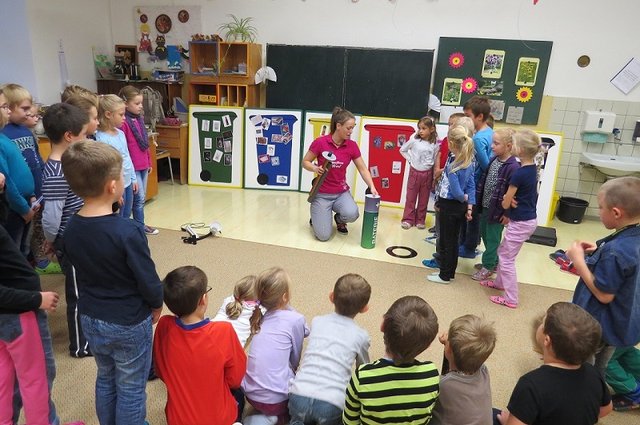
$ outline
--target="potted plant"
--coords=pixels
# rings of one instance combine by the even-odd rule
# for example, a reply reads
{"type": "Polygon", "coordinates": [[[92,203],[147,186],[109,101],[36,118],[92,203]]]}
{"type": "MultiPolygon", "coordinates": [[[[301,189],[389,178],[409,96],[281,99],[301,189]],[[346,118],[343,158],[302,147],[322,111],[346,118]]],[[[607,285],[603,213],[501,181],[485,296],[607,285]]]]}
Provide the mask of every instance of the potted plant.
{"type": "Polygon", "coordinates": [[[257,29],[251,25],[253,17],[242,18],[238,18],[232,14],[228,16],[233,20],[220,26],[219,30],[225,32],[225,41],[231,41],[254,42],[257,36],[257,29]]]}

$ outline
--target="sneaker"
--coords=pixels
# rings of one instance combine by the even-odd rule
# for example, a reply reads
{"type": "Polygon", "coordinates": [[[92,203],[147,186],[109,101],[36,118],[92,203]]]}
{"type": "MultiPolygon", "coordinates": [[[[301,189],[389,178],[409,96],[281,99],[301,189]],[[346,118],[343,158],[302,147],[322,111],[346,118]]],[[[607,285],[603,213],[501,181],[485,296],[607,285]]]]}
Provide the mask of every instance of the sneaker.
{"type": "Polygon", "coordinates": [[[433,235],[434,236],[429,236],[424,239],[427,243],[429,243],[433,245],[436,245],[437,243],[437,236],[433,235]]]}
{"type": "Polygon", "coordinates": [[[450,282],[450,280],[446,280],[441,278],[438,274],[434,274],[427,276],[427,280],[429,280],[429,281],[441,284],[449,284],[450,282]]]}
{"type": "Polygon", "coordinates": [[[55,274],[59,274],[63,273],[59,263],[54,262],[52,261],[48,261],[48,265],[47,263],[46,266],[42,267],[38,265],[35,267],[35,271],[40,275],[55,274]]]}
{"type": "Polygon", "coordinates": [[[509,308],[513,309],[517,308],[517,304],[508,301],[502,296],[491,296],[492,297],[489,297],[490,301],[496,304],[508,307],[509,308]]]}
{"type": "Polygon", "coordinates": [[[409,229],[413,226],[410,223],[406,222],[402,222],[401,225],[402,228],[406,230],[407,229],[409,229]]]}
{"type": "Polygon", "coordinates": [[[337,232],[342,234],[344,235],[348,234],[347,224],[338,222],[338,215],[337,212],[334,216],[334,220],[337,226],[337,232]]]}
{"type": "Polygon", "coordinates": [[[436,228],[437,227],[433,226],[427,230],[430,233],[434,233],[436,232],[436,228]]]}
{"type": "Polygon", "coordinates": [[[426,259],[422,260],[422,264],[426,267],[434,269],[438,269],[440,268],[439,264],[437,260],[432,258],[433,259],[426,259]]]}
{"type": "Polygon", "coordinates": [[[476,249],[472,251],[470,251],[463,246],[459,246],[459,257],[472,259],[476,257],[480,252],[476,249]]]}
{"type": "Polygon", "coordinates": [[[416,228],[422,230],[426,228],[425,224],[418,224],[417,223],[416,228]]]}
{"type": "Polygon", "coordinates": [[[479,281],[483,281],[488,279],[493,275],[493,271],[487,269],[483,267],[475,273],[470,277],[474,280],[479,281]]]}
{"type": "Polygon", "coordinates": [[[156,228],[146,225],[145,224],[144,229],[145,233],[148,235],[155,235],[159,234],[159,230],[156,228]]]}

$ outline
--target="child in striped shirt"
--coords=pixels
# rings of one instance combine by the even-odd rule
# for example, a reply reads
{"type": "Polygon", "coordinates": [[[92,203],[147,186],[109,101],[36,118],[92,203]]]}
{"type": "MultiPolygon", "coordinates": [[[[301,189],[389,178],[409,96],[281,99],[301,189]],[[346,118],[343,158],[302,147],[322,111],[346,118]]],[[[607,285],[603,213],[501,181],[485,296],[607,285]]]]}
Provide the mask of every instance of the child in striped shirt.
{"type": "Polygon", "coordinates": [[[43,117],[43,124],[46,133],[51,142],[52,150],[44,167],[42,189],[44,201],[44,207],[42,219],[43,232],[45,237],[45,253],[55,254],[65,276],[65,295],[67,307],[67,318],[69,334],[69,352],[72,357],[80,358],[90,355],[88,344],[83,334],[77,309],[78,290],[74,270],[62,249],[64,232],[69,219],[83,206],[83,201],[71,190],[63,172],[61,160],[62,155],[73,142],[86,139],[86,133],[89,122],[89,115],[81,109],[73,105],[58,103],[49,107],[43,117]]]}
{"type": "Polygon", "coordinates": [[[346,401],[343,416],[343,424],[348,425],[364,423],[373,424],[385,424],[389,423],[410,425],[425,424],[429,422],[439,393],[439,375],[436,367],[431,361],[420,361],[414,358],[428,348],[438,332],[438,323],[436,314],[426,301],[416,296],[405,296],[395,301],[384,316],[382,324],[386,352],[385,357],[357,368],[353,373],[346,392],[346,401]]]}

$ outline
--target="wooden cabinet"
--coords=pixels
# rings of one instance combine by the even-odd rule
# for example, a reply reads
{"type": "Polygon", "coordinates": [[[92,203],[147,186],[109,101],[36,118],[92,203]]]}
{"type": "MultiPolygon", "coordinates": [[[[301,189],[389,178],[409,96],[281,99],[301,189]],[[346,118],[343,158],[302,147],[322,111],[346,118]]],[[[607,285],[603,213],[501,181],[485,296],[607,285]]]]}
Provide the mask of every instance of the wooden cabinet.
{"type": "Polygon", "coordinates": [[[145,196],[145,202],[154,197],[158,194],[158,185],[157,166],[156,155],[157,133],[149,133],[149,145],[151,165],[152,169],[148,176],[147,182],[147,186],[145,196]]]}
{"type": "Polygon", "coordinates": [[[157,91],[162,95],[162,100],[163,108],[166,114],[173,105],[173,97],[179,97],[184,98],[182,82],[165,82],[150,80],[128,80],[130,81],[111,79],[97,79],[97,86],[98,94],[118,94],[121,88],[127,85],[132,85],[140,89],[148,86],[157,91]]]}
{"type": "Polygon", "coordinates": [[[157,140],[158,148],[169,151],[171,159],[179,159],[179,165],[180,183],[183,184],[187,183],[188,167],[188,124],[183,124],[180,126],[175,126],[157,125],[156,129],[158,133],[157,140]]]}
{"type": "Polygon", "coordinates": [[[262,66],[262,45],[251,43],[237,43],[206,41],[190,42],[191,74],[188,81],[189,89],[189,102],[192,104],[240,106],[257,107],[261,105],[260,98],[260,87],[254,83],[255,72],[262,66]]]}

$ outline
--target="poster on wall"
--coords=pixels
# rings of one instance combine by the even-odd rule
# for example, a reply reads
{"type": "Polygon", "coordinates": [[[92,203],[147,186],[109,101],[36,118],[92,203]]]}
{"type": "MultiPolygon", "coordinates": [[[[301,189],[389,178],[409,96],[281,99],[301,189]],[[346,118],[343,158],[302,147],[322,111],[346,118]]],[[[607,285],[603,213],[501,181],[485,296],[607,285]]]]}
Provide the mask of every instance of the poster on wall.
{"type": "MultiPolygon", "coordinates": [[[[364,160],[368,167],[377,190],[381,197],[382,204],[389,206],[404,206],[406,181],[408,176],[407,164],[404,158],[400,153],[400,147],[416,133],[416,122],[412,120],[372,117],[363,116],[361,122],[360,149],[364,160]]],[[[363,180],[359,178],[356,183],[356,191],[355,200],[364,201],[365,191],[367,187],[363,180]]]]}
{"type": "Polygon", "coordinates": [[[139,63],[141,70],[148,71],[159,66],[164,69],[177,69],[181,64],[178,45],[187,49],[192,35],[202,33],[201,16],[201,6],[134,6],[133,14],[136,43],[140,58],[139,63]]]}
{"type": "Polygon", "coordinates": [[[245,143],[244,166],[245,173],[244,188],[252,188],[286,190],[299,190],[301,127],[302,111],[296,110],[283,110],[247,108],[245,112],[245,143]]]}
{"type": "MultiPolygon", "coordinates": [[[[304,136],[301,154],[301,160],[309,149],[313,141],[319,137],[330,133],[331,112],[305,112],[304,117],[304,136]]],[[[300,189],[301,192],[309,192],[312,186],[312,182],[315,177],[314,173],[309,172],[301,168],[300,189]]],[[[355,186],[355,180],[357,172],[354,165],[347,168],[346,180],[351,189],[353,195],[355,186]]],[[[355,115],[356,124],[350,138],[359,143],[360,125],[361,116],[355,115]]]]}
{"type": "Polygon", "coordinates": [[[243,108],[190,105],[189,112],[189,184],[220,187],[242,187],[243,127],[243,108]]]}

